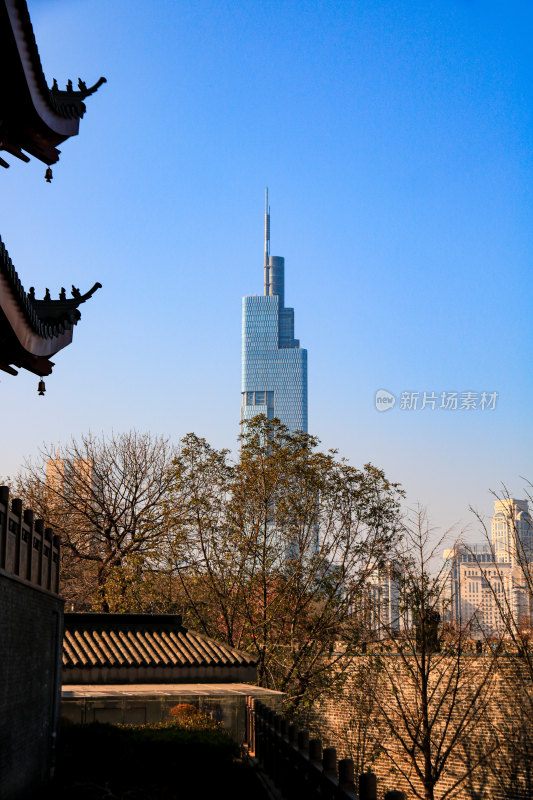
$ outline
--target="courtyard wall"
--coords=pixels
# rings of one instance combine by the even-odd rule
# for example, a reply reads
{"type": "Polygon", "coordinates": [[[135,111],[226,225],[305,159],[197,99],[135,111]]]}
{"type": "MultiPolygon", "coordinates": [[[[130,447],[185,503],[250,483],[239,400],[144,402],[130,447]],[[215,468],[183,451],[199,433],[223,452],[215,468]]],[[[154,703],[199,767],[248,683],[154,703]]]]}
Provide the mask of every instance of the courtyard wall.
{"type": "Polygon", "coordinates": [[[45,529],[42,520],[35,520],[31,511],[22,512],[22,503],[15,499],[10,507],[7,487],[0,487],[0,800],[18,800],[38,796],[38,787],[49,778],[53,767],[56,735],[59,712],[60,669],[63,602],[57,595],[59,563],[59,541],[49,529],[45,529]]]}
{"type": "MultiPolygon", "coordinates": [[[[444,702],[437,725],[444,725],[450,717],[450,735],[460,718],[466,712],[473,693],[488,670],[490,675],[480,696],[472,723],[458,740],[435,792],[436,800],[445,796],[462,800],[530,800],[533,795],[533,692],[530,674],[525,664],[516,656],[502,655],[494,663],[492,655],[472,655],[462,669],[462,688],[455,708],[450,710],[444,702]],[[453,785],[466,773],[470,773],[454,790],[453,785]]],[[[353,758],[358,773],[370,769],[376,773],[383,791],[394,788],[404,790],[408,798],[417,797],[415,790],[423,797],[423,785],[402,745],[391,734],[379,710],[380,701],[391,701],[391,684],[383,679],[373,657],[362,655],[354,660],[349,680],[342,697],[329,698],[316,705],[309,717],[309,724],[327,745],[336,747],[339,758],[353,758]]],[[[402,706],[407,713],[416,716],[419,697],[415,691],[413,674],[397,655],[392,653],[379,656],[393,661],[397,674],[396,686],[400,688],[402,706]]],[[[440,685],[445,686],[455,661],[452,656],[440,676],[440,685]]],[[[438,688],[434,700],[438,698],[438,688]]]]}

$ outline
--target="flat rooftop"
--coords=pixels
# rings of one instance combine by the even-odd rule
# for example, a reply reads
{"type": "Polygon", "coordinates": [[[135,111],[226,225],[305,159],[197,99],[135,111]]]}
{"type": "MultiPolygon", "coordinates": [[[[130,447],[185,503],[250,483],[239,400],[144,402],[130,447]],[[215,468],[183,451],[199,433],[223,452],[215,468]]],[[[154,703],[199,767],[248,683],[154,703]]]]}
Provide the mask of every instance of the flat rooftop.
{"type": "Polygon", "coordinates": [[[67,685],[62,687],[62,699],[101,698],[122,696],[123,697],[146,697],[183,696],[250,696],[256,697],[267,696],[272,697],[276,696],[283,697],[284,693],[249,684],[239,683],[171,683],[167,684],[145,683],[143,684],[85,684],[67,685]]]}

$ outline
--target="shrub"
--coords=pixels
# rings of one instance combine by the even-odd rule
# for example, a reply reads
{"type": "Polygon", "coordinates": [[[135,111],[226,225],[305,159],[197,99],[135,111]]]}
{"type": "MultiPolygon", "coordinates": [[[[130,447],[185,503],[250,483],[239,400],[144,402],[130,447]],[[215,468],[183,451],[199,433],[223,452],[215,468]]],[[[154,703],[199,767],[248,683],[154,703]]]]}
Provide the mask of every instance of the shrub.
{"type": "Polygon", "coordinates": [[[234,759],[239,755],[239,748],[221,726],[204,714],[191,715],[185,725],[174,722],[139,726],[96,723],[85,725],[71,725],[61,738],[59,774],[63,783],[86,781],[102,785],[107,784],[115,791],[121,792],[130,787],[137,788],[179,784],[182,789],[186,785],[191,787],[215,780],[215,776],[232,769],[234,759]]]}
{"type": "Polygon", "coordinates": [[[188,730],[201,730],[216,729],[220,727],[220,723],[214,720],[207,714],[199,710],[196,706],[186,703],[181,703],[172,707],[169,711],[169,719],[168,721],[188,730]]]}

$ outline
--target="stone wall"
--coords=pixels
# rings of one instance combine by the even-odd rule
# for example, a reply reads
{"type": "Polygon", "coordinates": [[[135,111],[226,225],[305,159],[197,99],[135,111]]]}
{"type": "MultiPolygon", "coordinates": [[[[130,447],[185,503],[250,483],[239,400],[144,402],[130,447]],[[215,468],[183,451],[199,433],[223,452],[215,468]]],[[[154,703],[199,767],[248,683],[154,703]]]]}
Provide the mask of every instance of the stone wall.
{"type": "MultiPolygon", "coordinates": [[[[447,745],[470,705],[471,721],[453,746],[452,754],[435,791],[436,800],[452,789],[447,797],[466,800],[529,800],[533,795],[533,689],[527,668],[516,658],[501,655],[495,664],[490,655],[472,656],[461,668],[459,687],[454,708],[444,699],[437,716],[436,730],[443,731],[446,720],[450,720],[444,740],[447,745]],[[454,784],[466,774],[466,778],[453,790],[454,784]],[[477,702],[472,700],[481,686],[477,702]]],[[[328,745],[336,747],[339,757],[354,758],[356,772],[370,769],[376,773],[383,791],[393,788],[405,791],[408,798],[424,797],[423,785],[401,743],[391,735],[380,708],[382,701],[396,715],[397,730],[402,730],[401,711],[392,693],[394,685],[403,710],[412,718],[416,717],[418,697],[414,687],[414,675],[397,655],[386,654],[388,672],[396,674],[393,682],[387,679],[370,656],[362,656],[354,661],[352,677],[341,699],[330,699],[315,708],[310,720],[311,727],[328,745]]],[[[455,660],[451,657],[448,663],[444,660],[430,687],[434,710],[440,697],[442,687],[450,688],[449,678],[453,676],[455,660]]]]}
{"type": "Polygon", "coordinates": [[[6,487],[0,487],[0,800],[17,800],[38,796],[38,786],[49,778],[53,761],[59,704],[61,640],[62,636],[62,601],[52,589],[57,587],[59,543],[50,531],[45,531],[42,521],[34,521],[30,511],[23,514],[20,501],[15,500],[10,508],[6,487]]]}

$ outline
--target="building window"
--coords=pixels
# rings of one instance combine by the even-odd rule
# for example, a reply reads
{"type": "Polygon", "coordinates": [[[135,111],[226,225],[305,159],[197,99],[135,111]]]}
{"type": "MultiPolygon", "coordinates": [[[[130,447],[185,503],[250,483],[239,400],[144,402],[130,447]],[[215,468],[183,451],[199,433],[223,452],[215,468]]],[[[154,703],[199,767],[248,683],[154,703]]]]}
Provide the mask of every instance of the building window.
{"type": "MultiPolygon", "coordinates": [[[[244,406],[267,405],[268,409],[273,412],[274,407],[274,391],[248,391],[242,393],[242,403],[244,406]]],[[[274,416],[272,412],[270,416],[274,416]]]]}

